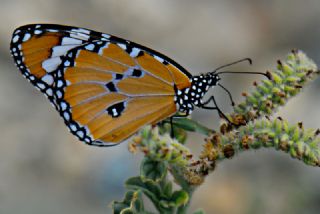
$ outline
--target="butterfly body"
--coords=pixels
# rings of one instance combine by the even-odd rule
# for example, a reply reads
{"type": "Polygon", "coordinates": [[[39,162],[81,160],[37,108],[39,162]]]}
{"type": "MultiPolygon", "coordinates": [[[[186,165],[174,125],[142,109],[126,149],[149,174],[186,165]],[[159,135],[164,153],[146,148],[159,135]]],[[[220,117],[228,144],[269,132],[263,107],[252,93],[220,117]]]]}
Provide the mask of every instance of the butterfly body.
{"type": "Polygon", "coordinates": [[[212,87],[216,86],[220,79],[219,76],[211,73],[207,73],[209,74],[204,74],[197,76],[193,76],[191,79],[191,83],[190,87],[184,89],[176,92],[176,94],[175,101],[179,110],[179,112],[184,113],[187,115],[191,114],[191,113],[194,108],[194,106],[200,107],[200,109],[203,105],[203,97],[209,89],[214,88],[212,87]]]}
{"type": "Polygon", "coordinates": [[[17,66],[25,77],[36,87],[45,94],[63,118],[72,133],[87,144],[99,146],[105,146],[116,145],[132,135],[141,127],[147,124],[155,124],[164,119],[172,116],[178,112],[188,115],[192,112],[194,106],[203,107],[202,98],[207,91],[218,83],[219,79],[218,75],[211,73],[197,76],[193,76],[177,63],[165,56],[153,50],[135,43],[111,35],[85,29],[60,25],[40,24],[22,26],[14,31],[11,43],[11,53],[17,66]]]}

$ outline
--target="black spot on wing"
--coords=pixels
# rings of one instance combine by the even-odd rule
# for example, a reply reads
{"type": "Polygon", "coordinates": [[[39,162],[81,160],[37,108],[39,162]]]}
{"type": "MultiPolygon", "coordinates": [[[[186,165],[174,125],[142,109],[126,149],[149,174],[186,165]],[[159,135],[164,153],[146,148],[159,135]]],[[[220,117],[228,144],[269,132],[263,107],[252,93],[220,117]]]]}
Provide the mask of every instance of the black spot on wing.
{"type": "Polygon", "coordinates": [[[115,76],[115,80],[119,80],[123,79],[123,75],[121,74],[116,74],[115,76]]]}
{"type": "Polygon", "coordinates": [[[134,69],[132,73],[133,78],[134,77],[138,77],[138,78],[142,76],[142,74],[143,74],[141,70],[137,69],[134,69]]]}
{"type": "Polygon", "coordinates": [[[136,56],[139,57],[140,57],[144,55],[144,51],[139,51],[138,55],[136,56]]]}
{"type": "Polygon", "coordinates": [[[132,51],[132,46],[131,45],[127,45],[126,48],[125,52],[126,51],[129,55],[132,51]]]}
{"type": "Polygon", "coordinates": [[[119,117],[124,110],[125,108],[125,103],[123,102],[119,102],[121,103],[117,103],[107,108],[106,110],[110,116],[115,117],[119,117]]]}
{"type": "Polygon", "coordinates": [[[117,92],[117,89],[114,83],[112,82],[110,82],[106,84],[107,89],[111,92],[117,92]]]}

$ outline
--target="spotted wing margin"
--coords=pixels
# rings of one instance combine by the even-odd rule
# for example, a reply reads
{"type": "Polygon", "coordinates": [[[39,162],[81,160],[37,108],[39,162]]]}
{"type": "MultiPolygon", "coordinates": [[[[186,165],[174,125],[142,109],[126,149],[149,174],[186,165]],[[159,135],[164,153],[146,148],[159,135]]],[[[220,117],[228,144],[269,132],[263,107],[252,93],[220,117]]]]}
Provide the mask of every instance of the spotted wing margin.
{"type": "Polygon", "coordinates": [[[17,66],[25,77],[36,87],[45,94],[53,104],[56,104],[54,98],[54,80],[56,77],[56,70],[62,61],[62,57],[66,54],[68,50],[91,41],[90,31],[74,27],[66,27],[55,25],[46,25],[36,24],[34,25],[29,25],[23,26],[15,30],[13,34],[10,47],[11,53],[17,66]]]}
{"type": "Polygon", "coordinates": [[[165,66],[144,51],[135,56],[131,56],[121,44],[110,42],[97,41],[80,46],[69,51],[63,59],[61,69],[58,69],[56,87],[57,102],[59,111],[69,129],[81,140],[91,145],[104,146],[109,146],[118,144],[132,135],[143,126],[147,124],[154,124],[176,113],[174,80],[172,76],[165,66]]]}

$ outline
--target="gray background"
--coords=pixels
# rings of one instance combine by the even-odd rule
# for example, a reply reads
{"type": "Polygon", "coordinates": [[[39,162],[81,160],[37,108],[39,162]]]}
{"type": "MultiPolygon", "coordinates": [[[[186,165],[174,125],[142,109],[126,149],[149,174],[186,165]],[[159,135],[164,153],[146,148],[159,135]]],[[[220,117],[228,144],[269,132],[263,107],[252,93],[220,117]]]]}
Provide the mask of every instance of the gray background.
{"type": "MultiPolygon", "coordinates": [[[[293,48],[300,48],[307,52],[316,62],[320,64],[320,0],[310,0],[257,1],[251,0],[226,1],[156,0],[88,0],[73,1],[57,0],[0,0],[0,135],[0,214],[37,213],[55,214],[60,213],[111,213],[110,202],[114,199],[121,199],[124,193],[123,184],[127,177],[137,175],[140,156],[130,154],[127,150],[127,142],[112,148],[98,148],[87,146],[77,141],[68,131],[63,122],[47,100],[26,81],[15,67],[9,53],[9,42],[14,28],[29,23],[55,23],[85,27],[112,34],[131,40],[162,52],[180,63],[193,74],[208,72],[221,65],[245,57],[253,57],[254,66],[240,65],[231,68],[236,71],[263,71],[273,68],[277,59],[282,58],[293,48]]],[[[285,213],[320,213],[320,169],[308,167],[284,154],[271,150],[247,152],[219,165],[217,169],[196,192],[192,204],[192,210],[201,207],[209,213],[228,214],[257,213],[262,214],[285,213]]],[[[319,128],[320,109],[319,80],[304,89],[304,93],[291,100],[286,107],[277,113],[293,123],[304,121],[305,127],[319,128]]],[[[224,85],[231,90],[236,101],[242,101],[241,92],[252,90],[252,81],[263,78],[259,76],[226,76],[223,80],[224,85]]],[[[193,114],[193,118],[213,128],[219,126],[216,112],[198,110],[193,114]]],[[[200,151],[204,136],[191,134],[188,144],[196,154],[200,151]]],[[[214,90],[225,112],[231,111],[226,95],[218,90],[214,90]]]]}

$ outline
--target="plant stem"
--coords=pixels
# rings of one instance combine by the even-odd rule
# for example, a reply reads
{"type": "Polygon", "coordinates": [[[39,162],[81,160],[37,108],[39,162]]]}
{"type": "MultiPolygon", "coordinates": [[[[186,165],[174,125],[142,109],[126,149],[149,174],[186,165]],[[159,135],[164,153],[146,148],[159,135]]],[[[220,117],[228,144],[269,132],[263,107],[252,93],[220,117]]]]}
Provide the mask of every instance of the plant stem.
{"type": "Polygon", "coordinates": [[[176,183],[180,185],[182,189],[183,190],[187,192],[189,196],[189,199],[187,203],[186,204],[179,207],[178,208],[176,212],[176,214],[186,214],[190,204],[192,197],[193,192],[194,192],[197,187],[197,186],[191,184],[185,179],[184,174],[184,169],[181,169],[183,168],[176,166],[172,165],[171,164],[170,171],[174,178],[176,183]]]}

